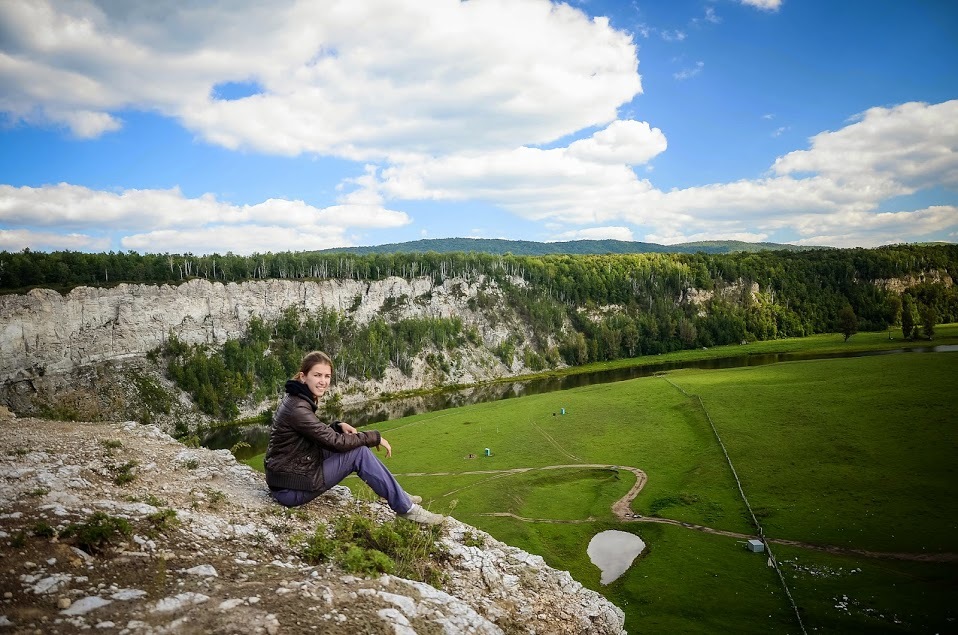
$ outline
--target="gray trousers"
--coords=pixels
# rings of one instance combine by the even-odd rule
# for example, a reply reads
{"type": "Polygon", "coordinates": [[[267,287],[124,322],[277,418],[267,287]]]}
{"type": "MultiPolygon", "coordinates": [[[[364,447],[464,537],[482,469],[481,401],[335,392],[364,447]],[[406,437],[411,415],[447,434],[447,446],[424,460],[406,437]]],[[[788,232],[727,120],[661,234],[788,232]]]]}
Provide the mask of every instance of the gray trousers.
{"type": "Polygon", "coordinates": [[[386,500],[389,506],[398,514],[404,514],[412,508],[412,501],[383,463],[373,453],[368,447],[360,447],[346,452],[334,452],[322,449],[322,466],[324,481],[324,488],[316,491],[308,491],[287,489],[271,490],[270,495],[278,502],[287,507],[294,507],[302,505],[312,500],[339,483],[349,475],[355,473],[377,494],[386,500]]]}

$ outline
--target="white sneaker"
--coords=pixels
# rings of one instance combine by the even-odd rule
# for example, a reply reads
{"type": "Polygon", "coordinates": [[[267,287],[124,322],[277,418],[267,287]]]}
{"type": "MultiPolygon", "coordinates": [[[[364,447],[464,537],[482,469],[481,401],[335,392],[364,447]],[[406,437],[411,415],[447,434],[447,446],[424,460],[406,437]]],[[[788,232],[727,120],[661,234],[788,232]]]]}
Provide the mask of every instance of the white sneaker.
{"type": "Polygon", "coordinates": [[[421,504],[422,502],[422,497],[417,495],[409,495],[410,499],[413,504],[421,504]]]}
{"type": "Polygon", "coordinates": [[[433,513],[423,508],[418,504],[413,504],[412,508],[407,513],[397,515],[401,518],[424,525],[438,525],[443,523],[445,519],[443,515],[433,513]]]}

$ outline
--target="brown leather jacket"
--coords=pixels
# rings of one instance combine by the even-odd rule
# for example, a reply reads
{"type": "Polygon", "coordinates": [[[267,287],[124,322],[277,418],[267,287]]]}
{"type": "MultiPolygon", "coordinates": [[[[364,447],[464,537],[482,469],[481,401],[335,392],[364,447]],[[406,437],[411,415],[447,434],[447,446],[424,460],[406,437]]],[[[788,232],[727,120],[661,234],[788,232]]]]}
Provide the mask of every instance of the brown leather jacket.
{"type": "Polygon", "coordinates": [[[343,434],[331,425],[319,420],[315,413],[316,405],[306,387],[298,381],[289,380],[286,385],[287,393],[274,416],[264,463],[267,484],[273,489],[290,489],[312,491],[325,489],[322,467],[323,456],[321,450],[343,452],[362,446],[375,447],[380,444],[381,435],[378,431],[358,432],[354,434],[343,434]]]}

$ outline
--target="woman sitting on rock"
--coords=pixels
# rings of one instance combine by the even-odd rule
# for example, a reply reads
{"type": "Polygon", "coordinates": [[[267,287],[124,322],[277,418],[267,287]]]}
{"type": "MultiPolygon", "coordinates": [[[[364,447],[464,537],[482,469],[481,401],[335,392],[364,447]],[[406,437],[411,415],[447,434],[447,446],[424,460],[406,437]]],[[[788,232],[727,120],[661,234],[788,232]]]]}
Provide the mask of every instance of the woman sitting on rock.
{"type": "Polygon", "coordinates": [[[418,504],[422,499],[408,495],[381,461],[371,452],[370,447],[385,448],[387,458],[391,456],[391,446],[377,430],[360,432],[350,425],[339,421],[327,424],[316,417],[317,402],[324,395],[332,380],[333,364],[329,356],[317,350],[305,356],[296,375],[285,383],[286,394],[274,416],[264,463],[267,483],[272,497],[287,508],[303,505],[339,483],[350,474],[355,473],[380,496],[385,499],[398,516],[425,525],[441,524],[445,517],[425,510],[418,504]]]}

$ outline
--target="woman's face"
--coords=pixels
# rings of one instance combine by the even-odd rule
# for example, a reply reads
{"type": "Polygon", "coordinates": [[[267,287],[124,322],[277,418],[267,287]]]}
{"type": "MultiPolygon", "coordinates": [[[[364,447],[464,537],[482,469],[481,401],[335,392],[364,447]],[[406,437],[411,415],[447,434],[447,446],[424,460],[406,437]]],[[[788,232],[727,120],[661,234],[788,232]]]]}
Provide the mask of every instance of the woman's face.
{"type": "Polygon", "coordinates": [[[317,400],[322,397],[331,383],[331,369],[329,365],[324,363],[318,363],[312,367],[301,381],[304,383],[317,400]]]}

